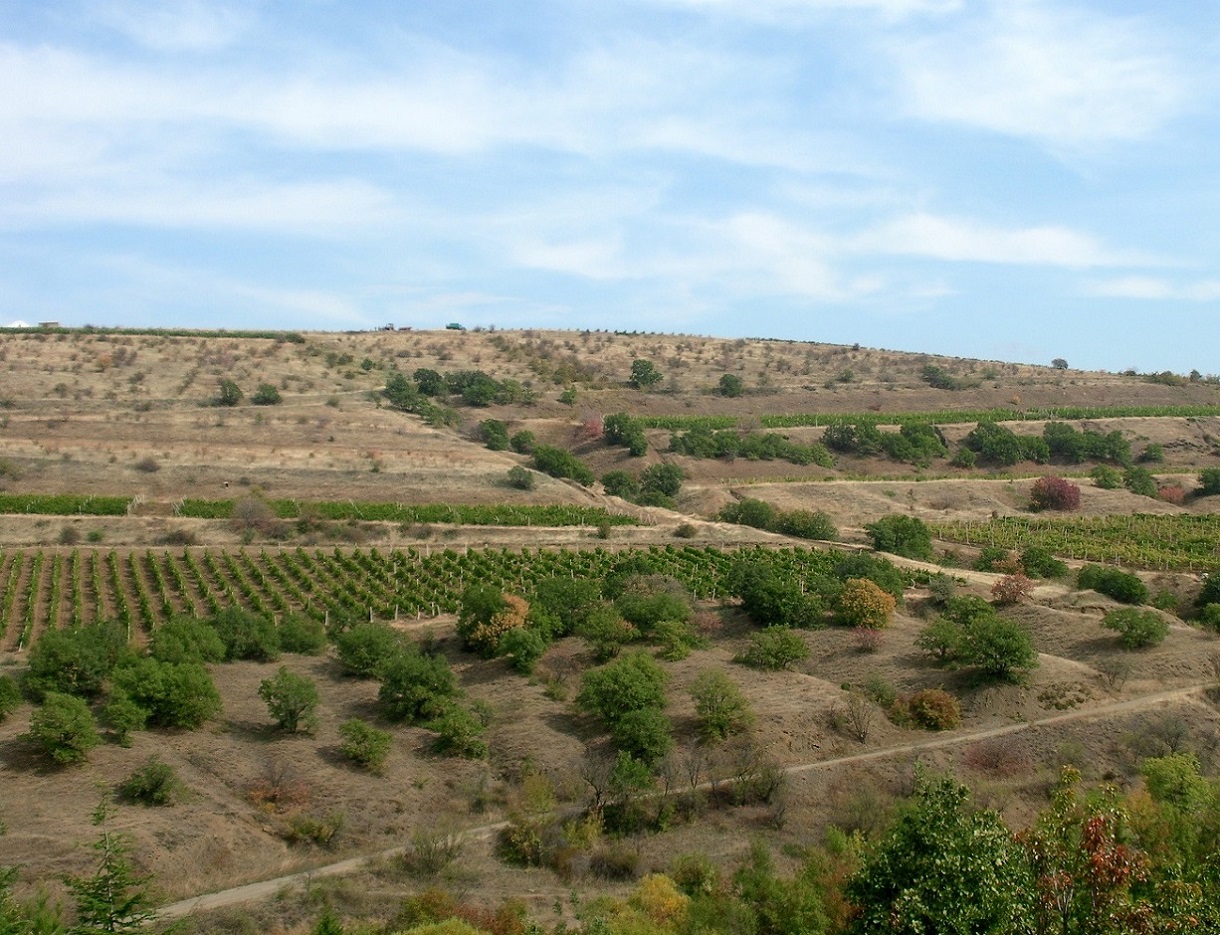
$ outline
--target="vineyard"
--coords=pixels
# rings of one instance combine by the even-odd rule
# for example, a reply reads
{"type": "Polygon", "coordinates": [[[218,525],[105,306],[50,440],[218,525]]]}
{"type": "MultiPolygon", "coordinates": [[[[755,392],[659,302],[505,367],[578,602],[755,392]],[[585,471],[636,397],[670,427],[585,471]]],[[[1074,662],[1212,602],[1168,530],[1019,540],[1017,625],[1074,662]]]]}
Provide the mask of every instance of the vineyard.
{"type": "Polygon", "coordinates": [[[1003,517],[983,522],[929,523],[933,536],[948,542],[1016,549],[1037,546],[1066,558],[1095,562],[1113,562],[1137,568],[1184,571],[1214,571],[1220,568],[1220,515],[1156,515],[1137,514],[1055,519],[1017,516],[1003,517]]]}
{"type": "Polygon", "coordinates": [[[204,616],[237,605],[269,618],[297,612],[319,619],[395,619],[457,612],[462,591],[471,584],[487,584],[508,592],[529,593],[539,581],[550,577],[601,578],[629,560],[682,581],[698,598],[716,598],[724,595],[723,580],[735,557],[744,554],[777,566],[788,579],[800,581],[825,573],[842,554],[804,549],[744,549],[739,552],[668,545],[635,550],[436,550],[266,550],[120,551],[83,548],[69,551],[15,550],[0,555],[0,649],[27,650],[44,630],[79,626],[106,619],[124,622],[133,637],[145,636],[174,615],[204,616]]]}
{"type": "MultiPolygon", "coordinates": [[[[555,527],[610,525],[637,525],[640,521],[631,515],[612,513],[603,508],[562,505],[479,505],[370,503],[351,501],[305,502],[281,499],[265,501],[273,514],[279,519],[298,519],[304,517],[329,520],[352,520],[405,523],[434,523],[491,526],[532,526],[555,527]]],[[[211,500],[187,498],[176,504],[175,514],[185,517],[207,519],[228,519],[235,515],[238,503],[233,500],[211,500]]]]}

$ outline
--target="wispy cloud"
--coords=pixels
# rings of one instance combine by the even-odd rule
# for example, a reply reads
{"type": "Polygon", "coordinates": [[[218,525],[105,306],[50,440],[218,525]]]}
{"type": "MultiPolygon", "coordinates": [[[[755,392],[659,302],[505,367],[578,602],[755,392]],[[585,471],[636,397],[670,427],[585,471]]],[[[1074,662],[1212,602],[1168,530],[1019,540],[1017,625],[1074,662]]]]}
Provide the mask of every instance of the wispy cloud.
{"type": "Polygon", "coordinates": [[[1135,252],[1107,248],[1089,235],[1061,226],[1043,226],[1023,228],[1005,228],[975,220],[924,214],[911,214],[886,222],[857,238],[856,247],[864,251],[926,257],[940,260],[1075,268],[1110,267],[1155,262],[1135,252]]]}
{"type": "Polygon", "coordinates": [[[662,5],[727,14],[743,18],[768,20],[828,11],[865,11],[878,13],[890,18],[899,18],[915,14],[941,14],[960,10],[965,0],[645,0],[662,5]]]}
{"type": "Polygon", "coordinates": [[[1144,19],[1117,17],[1040,0],[989,0],[982,13],[963,17],[955,26],[918,36],[900,35],[885,43],[898,68],[896,92],[906,114],[925,120],[955,122],[1009,135],[1032,138],[1054,146],[1076,147],[1148,137],[1182,110],[1188,93],[1187,81],[1171,56],[1156,39],[1156,30],[1144,19]]]}

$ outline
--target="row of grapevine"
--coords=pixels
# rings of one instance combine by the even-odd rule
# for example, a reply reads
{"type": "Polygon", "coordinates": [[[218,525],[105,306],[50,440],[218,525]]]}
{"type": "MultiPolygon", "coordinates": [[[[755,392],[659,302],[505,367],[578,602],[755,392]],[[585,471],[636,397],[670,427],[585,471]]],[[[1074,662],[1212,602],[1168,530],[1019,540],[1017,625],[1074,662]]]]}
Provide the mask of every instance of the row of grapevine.
{"type": "Polygon", "coordinates": [[[1136,514],[1092,517],[1054,518],[1017,516],[1003,517],[984,522],[930,523],[932,534],[943,541],[1020,550],[1032,546],[1045,549],[1062,557],[1094,562],[1112,562],[1139,568],[1168,570],[1209,571],[1220,568],[1220,514],[1157,514],[1136,514]]]}
{"type": "MultiPolygon", "coordinates": [[[[235,604],[271,618],[299,611],[315,618],[378,619],[433,616],[458,610],[463,589],[477,583],[527,595],[540,581],[553,576],[600,579],[630,559],[646,559],[649,569],[681,579],[699,598],[712,599],[724,596],[723,579],[736,554],[714,548],[667,545],[634,550],[504,549],[432,550],[262,550],[257,553],[206,549],[177,552],[76,550],[70,553],[17,551],[0,559],[0,638],[11,626],[19,634],[6,648],[26,648],[41,630],[110,618],[123,622],[131,635],[148,635],[175,613],[209,614],[235,604]]],[[[799,582],[826,572],[834,554],[805,549],[771,549],[749,548],[750,556],[775,564],[785,576],[799,582]]]]}
{"type": "MultiPolygon", "coordinates": [[[[1220,416],[1220,406],[1165,406],[1080,407],[1033,407],[1021,409],[997,408],[982,410],[950,410],[904,413],[806,413],[766,415],[759,420],[764,428],[818,427],[839,423],[878,425],[935,424],[939,425],[968,424],[986,421],[995,422],[1167,417],[1172,418],[1193,418],[1220,416]]],[[[739,426],[740,418],[732,416],[645,416],[638,420],[644,427],[683,431],[702,429],[720,430],[739,426]]]]}
{"type": "MultiPolygon", "coordinates": [[[[612,513],[603,508],[565,505],[510,505],[415,504],[338,501],[307,502],[292,500],[271,500],[266,504],[279,519],[296,519],[307,517],[322,520],[353,520],[404,523],[427,523],[490,526],[511,526],[560,527],[610,525],[638,525],[640,521],[630,514],[612,513]]],[[[234,516],[238,501],[186,498],[176,504],[175,511],[179,516],[206,519],[228,519],[234,516]]]]}

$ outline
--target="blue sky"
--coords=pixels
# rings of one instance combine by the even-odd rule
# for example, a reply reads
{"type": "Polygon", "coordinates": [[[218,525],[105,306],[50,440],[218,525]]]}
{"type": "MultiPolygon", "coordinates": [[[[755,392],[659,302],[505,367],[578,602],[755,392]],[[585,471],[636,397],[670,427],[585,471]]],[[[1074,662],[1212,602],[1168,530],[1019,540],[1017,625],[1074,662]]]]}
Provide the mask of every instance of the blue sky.
{"type": "Polygon", "coordinates": [[[382,325],[603,328],[791,338],[1043,363],[1060,356],[1083,368],[1220,372],[1220,161],[1216,118],[1220,92],[1220,7],[1211,0],[604,0],[297,0],[278,2],[5,0],[0,22],[0,321],[56,319],[68,324],[345,329],[382,325]]]}

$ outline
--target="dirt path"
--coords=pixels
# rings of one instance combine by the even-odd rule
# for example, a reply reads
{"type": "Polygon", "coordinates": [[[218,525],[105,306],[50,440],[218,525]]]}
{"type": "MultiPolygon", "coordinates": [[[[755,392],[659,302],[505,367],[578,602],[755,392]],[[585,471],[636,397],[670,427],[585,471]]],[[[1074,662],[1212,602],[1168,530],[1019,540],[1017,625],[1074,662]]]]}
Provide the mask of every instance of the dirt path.
{"type": "MultiPolygon", "coordinates": [[[[1061,713],[1031,721],[960,733],[787,767],[783,772],[787,775],[794,775],[949,747],[955,745],[1011,735],[1033,728],[1130,712],[1169,702],[1197,699],[1205,685],[1196,686],[1155,693],[1121,701],[1112,702],[1091,708],[1061,713]]],[[[273,897],[285,888],[297,885],[308,886],[312,880],[355,872],[370,862],[402,855],[409,848],[400,846],[371,854],[354,857],[295,873],[182,900],[163,907],[157,917],[162,920],[178,919],[196,912],[204,912],[273,897]]],[[[485,839],[507,826],[508,822],[502,821],[473,828],[463,832],[463,837],[472,840],[485,839]]],[[[711,788],[707,783],[700,788],[711,788]]]]}

